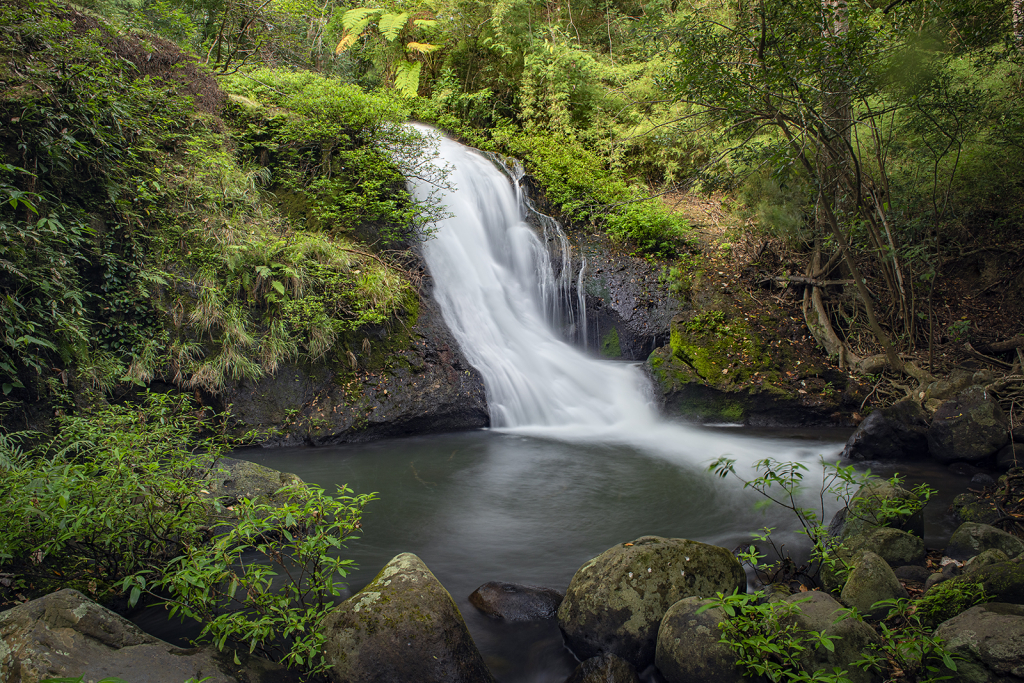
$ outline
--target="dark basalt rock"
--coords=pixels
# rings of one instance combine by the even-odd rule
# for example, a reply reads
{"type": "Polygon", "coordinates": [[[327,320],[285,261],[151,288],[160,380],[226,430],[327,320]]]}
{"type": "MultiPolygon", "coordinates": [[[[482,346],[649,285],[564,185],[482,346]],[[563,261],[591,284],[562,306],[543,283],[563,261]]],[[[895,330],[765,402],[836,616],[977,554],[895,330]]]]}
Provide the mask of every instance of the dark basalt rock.
{"type": "Polygon", "coordinates": [[[865,419],[850,438],[842,454],[843,459],[862,460],[888,460],[928,456],[927,434],[928,430],[928,422],[926,414],[919,404],[910,400],[904,400],[890,407],[875,410],[865,419]]]}
{"type": "Polygon", "coordinates": [[[987,524],[967,522],[961,525],[952,535],[947,546],[946,555],[956,560],[961,561],[974,557],[989,549],[998,549],[1011,558],[1020,555],[1024,550],[1024,543],[1018,538],[1006,532],[987,524]]]}
{"type": "Polygon", "coordinates": [[[564,596],[561,592],[548,588],[502,582],[489,582],[482,585],[469,596],[469,601],[478,609],[489,616],[511,622],[542,620],[554,618],[557,614],[557,610],[564,596]]]}
{"type": "Polygon", "coordinates": [[[689,540],[644,536],[630,543],[617,545],[586,563],[575,573],[558,612],[559,624],[570,648],[581,660],[607,652],[618,655],[641,671],[654,662],[656,641],[660,621],[670,606],[687,597],[707,597],[720,592],[728,594],[745,586],[746,577],[738,560],[726,549],[689,540]]]}
{"type": "Polygon", "coordinates": [[[973,463],[983,462],[993,455],[1009,442],[1007,418],[993,396],[980,386],[973,386],[942,404],[935,413],[927,434],[930,455],[939,462],[946,463],[961,460],[973,463]]]}

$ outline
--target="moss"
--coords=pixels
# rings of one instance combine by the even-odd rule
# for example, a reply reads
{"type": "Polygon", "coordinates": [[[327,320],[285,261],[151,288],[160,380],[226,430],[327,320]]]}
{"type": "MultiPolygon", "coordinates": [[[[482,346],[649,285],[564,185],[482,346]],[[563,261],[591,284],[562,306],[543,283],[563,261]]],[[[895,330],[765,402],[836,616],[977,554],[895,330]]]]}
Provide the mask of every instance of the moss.
{"type": "Polygon", "coordinates": [[[611,358],[618,358],[622,356],[618,329],[613,327],[602,339],[601,344],[601,354],[606,357],[611,358]]]}

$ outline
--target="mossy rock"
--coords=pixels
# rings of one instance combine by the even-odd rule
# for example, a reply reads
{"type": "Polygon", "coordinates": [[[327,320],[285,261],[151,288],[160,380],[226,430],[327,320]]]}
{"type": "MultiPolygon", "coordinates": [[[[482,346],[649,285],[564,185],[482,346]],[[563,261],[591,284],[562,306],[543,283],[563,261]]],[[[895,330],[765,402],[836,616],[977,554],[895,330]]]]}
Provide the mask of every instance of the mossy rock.
{"type": "Polygon", "coordinates": [[[681,600],[670,607],[663,618],[658,632],[655,662],[658,669],[668,683],[689,683],[697,681],[704,683],[739,683],[744,680],[743,674],[736,664],[736,654],[727,646],[719,642],[721,635],[719,624],[727,619],[724,611],[718,607],[696,612],[709,601],[694,597],[681,600]]]}
{"type": "Polygon", "coordinates": [[[331,665],[329,676],[336,683],[409,683],[483,683],[493,681],[456,605],[449,594],[421,560],[415,554],[403,553],[392,559],[368,585],[329,614],[322,627],[326,639],[324,652],[331,665]]]}
{"type": "Polygon", "coordinates": [[[954,585],[963,584],[980,583],[986,593],[997,602],[1024,605],[1024,556],[1019,556],[1009,561],[993,563],[953,578],[946,582],[954,585]]]}
{"type": "Polygon", "coordinates": [[[884,616],[887,612],[887,608],[872,608],[874,604],[880,601],[908,597],[908,593],[899,582],[890,566],[880,557],[874,553],[867,551],[862,554],[843,587],[840,599],[847,606],[855,608],[862,614],[876,618],[884,616]]]}
{"type": "Polygon", "coordinates": [[[574,575],[558,613],[559,624],[572,651],[582,660],[604,652],[617,654],[641,671],[654,662],[658,626],[670,606],[687,597],[709,597],[719,592],[730,593],[745,586],[746,578],[739,561],[726,549],[689,540],[647,536],[611,548],[582,566],[574,575]]]}
{"type": "Polygon", "coordinates": [[[866,530],[847,539],[843,543],[852,553],[868,550],[883,558],[892,568],[908,565],[922,565],[926,556],[924,541],[920,537],[901,530],[887,527],[880,527],[866,530]]]}
{"type": "Polygon", "coordinates": [[[872,528],[889,527],[904,530],[923,538],[924,534],[924,522],[922,510],[891,515],[886,515],[886,508],[897,508],[915,505],[917,498],[914,493],[883,479],[873,479],[861,487],[854,496],[851,504],[838,512],[830,523],[829,535],[842,542],[872,528]]]}
{"type": "Polygon", "coordinates": [[[784,600],[792,609],[789,615],[783,618],[783,623],[793,623],[807,631],[817,631],[834,638],[832,651],[822,647],[808,649],[805,653],[803,663],[807,671],[832,671],[837,667],[848,672],[847,676],[852,683],[871,683],[879,677],[851,664],[862,659],[881,641],[874,629],[862,621],[845,614],[843,606],[828,594],[818,591],[793,594],[784,600]]]}
{"type": "Polygon", "coordinates": [[[986,524],[967,522],[957,528],[951,537],[947,545],[946,554],[951,558],[962,561],[976,556],[989,549],[996,549],[1002,551],[1009,558],[1015,557],[1024,552],[1024,543],[1018,538],[995,527],[986,524]]]}

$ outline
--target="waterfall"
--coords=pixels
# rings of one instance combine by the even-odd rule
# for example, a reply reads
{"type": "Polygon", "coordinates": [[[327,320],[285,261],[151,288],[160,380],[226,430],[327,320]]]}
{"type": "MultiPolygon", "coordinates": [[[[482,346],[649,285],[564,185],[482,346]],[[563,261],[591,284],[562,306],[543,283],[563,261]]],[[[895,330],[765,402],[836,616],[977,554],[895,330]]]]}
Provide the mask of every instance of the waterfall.
{"type": "MultiPolygon", "coordinates": [[[[448,186],[438,194],[449,216],[438,223],[436,235],[424,243],[424,255],[435,282],[434,294],[446,321],[471,364],[484,376],[492,428],[571,440],[621,444],[689,466],[700,466],[726,453],[747,467],[760,458],[803,459],[814,456],[790,444],[773,446],[741,434],[727,435],[661,420],[653,406],[647,377],[633,364],[595,359],[563,340],[554,327],[551,314],[555,299],[568,301],[572,276],[567,243],[553,233],[554,226],[539,220],[540,236],[523,218],[533,208],[523,200],[518,181],[522,173],[503,160],[490,160],[481,153],[439,136],[428,127],[418,126],[421,131],[439,137],[435,165],[449,168],[448,186]],[[560,250],[561,271],[556,278],[545,241],[553,239],[560,250]]],[[[423,181],[411,180],[410,190],[423,201],[439,189],[423,181]]],[[[804,483],[820,482],[820,474],[811,470],[804,483]]],[[[576,288],[582,298],[583,272],[581,267],[576,288]]]]}
{"type": "MultiPolygon", "coordinates": [[[[547,428],[567,435],[614,431],[629,425],[652,424],[658,419],[649,399],[646,379],[636,367],[591,358],[562,339],[551,323],[573,284],[567,239],[550,223],[540,220],[542,237],[524,221],[522,196],[510,180],[517,172],[505,173],[481,154],[442,137],[436,163],[451,168],[448,180],[455,191],[445,191],[440,198],[450,216],[439,223],[436,236],[424,244],[424,255],[435,282],[435,295],[447,322],[471,364],[483,374],[493,428],[547,428]],[[562,271],[556,276],[543,238],[558,240],[562,271]]],[[[410,186],[417,198],[425,199],[434,188],[416,180],[410,186]]],[[[580,323],[576,312],[569,321],[580,323]]]]}

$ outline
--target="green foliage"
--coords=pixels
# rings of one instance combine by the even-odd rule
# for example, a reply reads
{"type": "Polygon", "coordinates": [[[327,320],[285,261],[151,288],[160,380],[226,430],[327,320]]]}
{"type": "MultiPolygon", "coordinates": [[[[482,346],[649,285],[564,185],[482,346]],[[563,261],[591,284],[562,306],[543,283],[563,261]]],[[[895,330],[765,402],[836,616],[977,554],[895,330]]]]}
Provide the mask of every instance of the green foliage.
{"type": "MultiPolygon", "coordinates": [[[[836,636],[828,636],[821,632],[800,627],[793,615],[799,612],[800,602],[765,602],[763,593],[724,595],[720,593],[699,609],[698,613],[714,607],[722,608],[727,618],[719,625],[722,632],[720,642],[729,647],[737,657],[737,664],[751,677],[762,678],[775,683],[790,681],[830,683],[848,683],[847,672],[837,668],[830,672],[814,669],[812,653],[819,648],[834,652],[836,636]]],[[[848,613],[843,618],[852,618],[848,613]]]]}
{"type": "Polygon", "coordinates": [[[349,488],[339,487],[336,497],[327,496],[318,486],[305,485],[289,492],[287,502],[280,505],[261,504],[245,499],[226,511],[231,517],[209,544],[191,545],[164,568],[161,577],[147,581],[145,576],[135,575],[124,582],[125,589],[131,587],[133,603],[142,590],[155,590],[154,596],[169,608],[171,616],[179,614],[202,623],[200,638],[221,648],[244,648],[303,671],[305,676],[318,676],[329,668],[323,650],[325,636],[319,625],[332,609],[345,584],[340,582],[354,566],[352,561],[337,556],[346,541],[356,538],[364,506],[375,498],[375,494],[353,495],[349,488]]]}
{"type": "Polygon", "coordinates": [[[106,596],[122,579],[142,571],[157,571],[184,546],[202,541],[207,514],[199,495],[203,477],[214,459],[226,448],[222,439],[200,436],[201,424],[189,399],[146,393],[138,405],[106,406],[87,414],[63,418],[54,437],[22,432],[5,434],[0,441],[0,513],[6,521],[0,533],[0,568],[14,575],[21,587],[44,591],[71,586],[98,597],[106,596]]]}
{"type": "Polygon", "coordinates": [[[934,627],[976,605],[989,602],[994,598],[985,592],[983,584],[977,582],[945,581],[932,587],[923,598],[917,601],[915,614],[923,624],[934,627]]]}
{"type": "Polygon", "coordinates": [[[689,223],[680,215],[668,211],[657,200],[628,205],[618,212],[609,215],[607,219],[607,231],[613,238],[636,245],[639,252],[664,257],[670,257],[676,254],[679,246],[686,243],[691,229],[689,223]]]}

